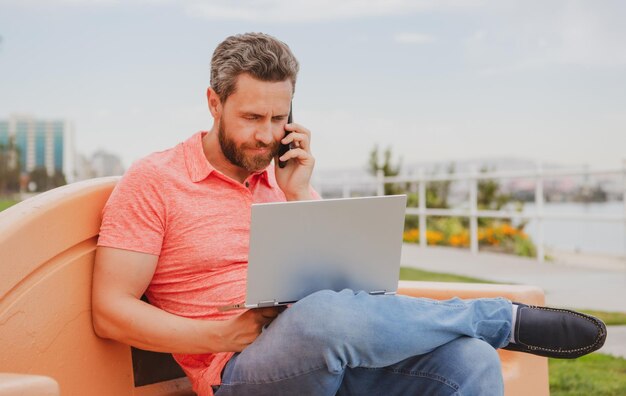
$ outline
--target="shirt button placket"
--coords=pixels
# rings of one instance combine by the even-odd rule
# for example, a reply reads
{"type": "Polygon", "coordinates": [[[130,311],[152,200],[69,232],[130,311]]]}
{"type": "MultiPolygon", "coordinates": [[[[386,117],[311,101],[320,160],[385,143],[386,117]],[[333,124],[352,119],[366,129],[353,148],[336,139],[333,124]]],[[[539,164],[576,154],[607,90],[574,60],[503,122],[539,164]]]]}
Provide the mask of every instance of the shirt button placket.
{"type": "Polygon", "coordinates": [[[249,206],[253,204],[253,198],[252,189],[250,188],[251,184],[249,180],[245,180],[243,184],[245,188],[246,193],[244,195],[247,202],[248,207],[249,206]]]}

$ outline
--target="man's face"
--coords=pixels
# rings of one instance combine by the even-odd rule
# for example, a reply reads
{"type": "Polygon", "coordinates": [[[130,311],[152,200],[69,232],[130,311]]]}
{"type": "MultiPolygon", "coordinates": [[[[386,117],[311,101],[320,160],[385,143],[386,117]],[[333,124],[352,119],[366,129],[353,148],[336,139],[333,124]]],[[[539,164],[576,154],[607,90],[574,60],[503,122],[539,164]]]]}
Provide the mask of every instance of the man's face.
{"type": "Polygon", "coordinates": [[[274,82],[264,82],[255,79],[246,74],[238,76],[235,92],[221,105],[222,111],[219,117],[218,136],[221,149],[227,160],[234,165],[249,172],[255,172],[265,169],[278,152],[281,140],[285,134],[284,126],[287,121],[292,93],[292,85],[290,81],[274,82]]]}
{"type": "Polygon", "coordinates": [[[244,169],[249,172],[255,172],[266,168],[269,164],[274,156],[278,154],[280,142],[274,141],[268,144],[258,141],[256,143],[250,142],[237,144],[234,139],[226,133],[225,118],[222,116],[219,123],[218,136],[221,149],[225,157],[234,165],[244,169]]]}

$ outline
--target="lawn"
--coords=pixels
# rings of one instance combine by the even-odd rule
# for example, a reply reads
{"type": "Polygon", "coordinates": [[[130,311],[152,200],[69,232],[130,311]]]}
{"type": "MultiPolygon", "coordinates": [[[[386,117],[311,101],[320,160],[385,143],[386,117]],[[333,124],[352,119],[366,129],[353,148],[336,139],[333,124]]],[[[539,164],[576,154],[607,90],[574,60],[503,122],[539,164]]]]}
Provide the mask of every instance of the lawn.
{"type": "Polygon", "coordinates": [[[6,199],[1,199],[0,197],[0,211],[1,211],[17,203],[18,203],[18,201],[6,199]]]}
{"type": "Polygon", "coordinates": [[[554,359],[549,359],[549,370],[550,392],[552,396],[605,395],[626,395],[626,360],[599,353],[594,353],[574,360],[554,359]]]}
{"type": "Polygon", "coordinates": [[[580,309],[580,311],[599,318],[607,325],[626,325],[626,313],[618,312],[611,312],[592,310],[580,309]]]}
{"type": "MultiPolygon", "coordinates": [[[[597,396],[626,395],[626,359],[618,358],[598,353],[594,353],[574,360],[554,359],[549,359],[549,370],[550,392],[552,396],[567,396],[592,395],[597,396]]],[[[413,280],[451,282],[487,283],[495,283],[480,279],[444,273],[438,273],[403,267],[400,273],[400,280],[413,280]]],[[[600,318],[608,324],[615,325],[621,325],[626,324],[626,314],[622,313],[585,310],[582,311],[600,318]]]]}
{"type": "Polygon", "coordinates": [[[475,283],[496,283],[481,279],[457,275],[454,274],[431,272],[415,268],[401,267],[400,272],[400,280],[407,280],[431,281],[442,282],[452,282],[475,283]]]}

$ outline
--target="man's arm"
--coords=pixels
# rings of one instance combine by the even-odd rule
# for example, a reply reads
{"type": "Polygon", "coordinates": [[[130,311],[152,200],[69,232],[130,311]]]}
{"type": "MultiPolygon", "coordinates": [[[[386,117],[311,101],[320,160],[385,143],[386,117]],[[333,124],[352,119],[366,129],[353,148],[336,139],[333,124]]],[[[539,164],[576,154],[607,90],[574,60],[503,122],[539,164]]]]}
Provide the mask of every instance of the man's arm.
{"type": "Polygon", "coordinates": [[[94,329],[98,336],[111,339],[143,349],[161,352],[198,354],[233,351],[238,352],[254,341],[260,333],[263,326],[271,321],[279,312],[275,309],[264,309],[250,310],[230,319],[222,321],[213,321],[185,318],[169,313],[140,300],[152,278],[156,268],[158,256],[114,248],[100,247],[97,250],[93,277],[92,300],[92,313],[94,329]]]}

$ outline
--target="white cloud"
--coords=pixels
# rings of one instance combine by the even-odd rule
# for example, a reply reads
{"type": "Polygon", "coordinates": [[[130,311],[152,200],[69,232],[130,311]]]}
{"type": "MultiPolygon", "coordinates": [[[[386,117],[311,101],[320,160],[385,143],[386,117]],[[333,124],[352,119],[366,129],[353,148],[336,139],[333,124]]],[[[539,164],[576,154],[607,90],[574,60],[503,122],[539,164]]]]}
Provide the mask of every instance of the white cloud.
{"type": "Polygon", "coordinates": [[[476,31],[465,40],[469,43],[481,42],[485,39],[487,35],[487,31],[483,30],[480,30],[476,31]]]}
{"type": "Polygon", "coordinates": [[[476,31],[464,40],[466,58],[470,64],[474,64],[484,74],[498,74],[540,69],[554,65],[576,65],[590,67],[626,67],[626,27],[623,23],[619,10],[626,10],[625,6],[618,4],[572,1],[565,2],[552,2],[547,6],[530,6],[525,2],[510,2],[510,7],[490,8],[494,13],[485,28],[476,31]]]}
{"type": "Polygon", "coordinates": [[[196,0],[80,0],[0,0],[0,5],[8,5],[22,7],[38,7],[42,6],[55,7],[80,6],[84,7],[141,5],[148,6],[171,5],[182,7],[189,16],[211,20],[226,21],[297,22],[313,22],[371,17],[394,16],[433,10],[464,8],[472,7],[483,4],[486,0],[320,0],[210,0],[206,1],[196,0]]]}
{"type": "Polygon", "coordinates": [[[430,35],[418,33],[414,33],[404,32],[406,33],[400,33],[395,35],[394,40],[400,43],[417,44],[427,44],[436,41],[434,37],[430,35]]]}
{"type": "Polygon", "coordinates": [[[626,30],[623,24],[623,15],[614,15],[615,10],[599,8],[595,4],[581,3],[568,3],[561,18],[557,21],[555,29],[560,41],[554,57],[554,61],[594,66],[621,66],[626,65],[626,48],[623,43],[626,38],[626,30]]]}
{"type": "Polygon", "coordinates": [[[484,2],[480,0],[467,1],[455,0],[345,0],[341,1],[329,0],[266,0],[262,1],[240,0],[225,2],[202,2],[195,0],[186,2],[186,8],[189,15],[206,18],[212,20],[234,20],[276,22],[306,22],[386,16],[403,15],[437,9],[473,7],[484,2]]]}
{"type": "Polygon", "coordinates": [[[0,0],[0,5],[30,8],[39,7],[60,7],[83,6],[95,7],[104,6],[118,5],[122,2],[119,0],[0,0]]]}

